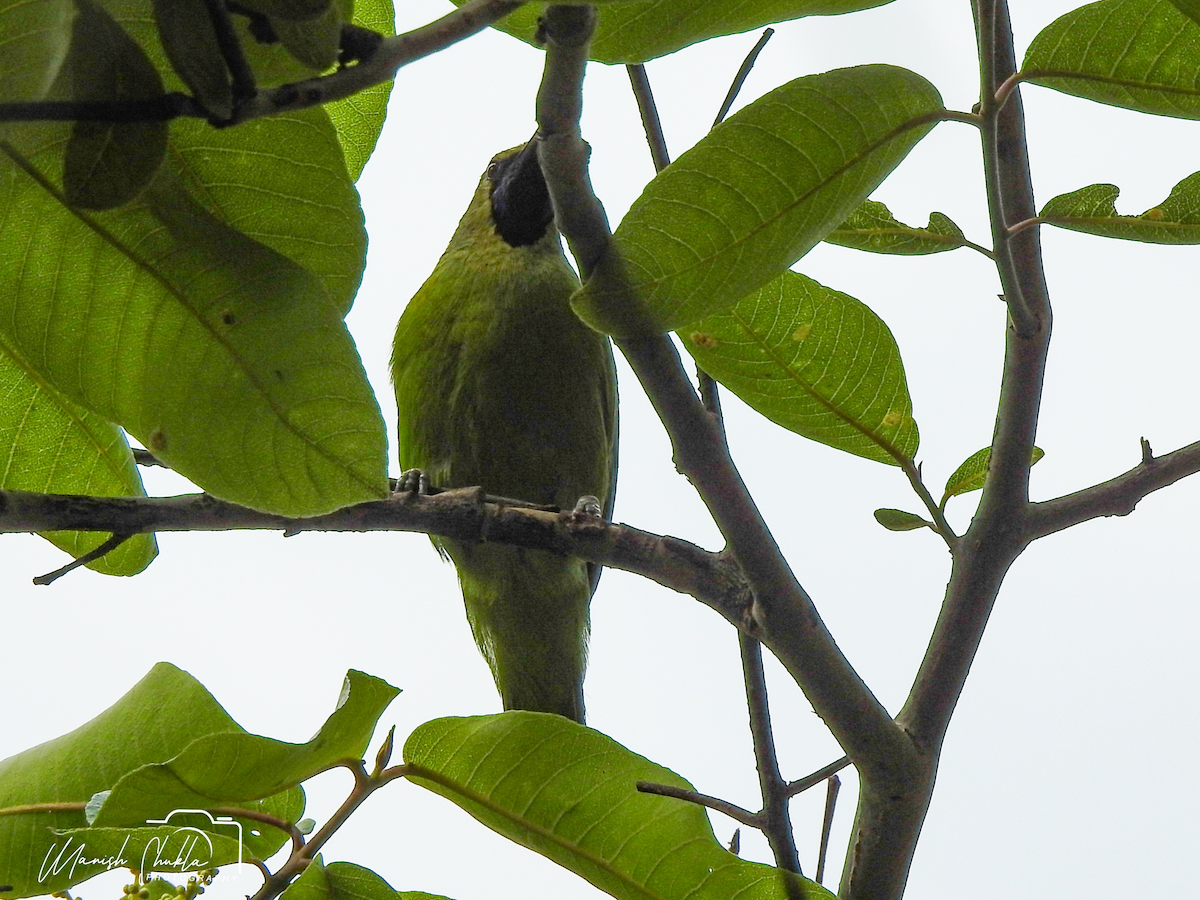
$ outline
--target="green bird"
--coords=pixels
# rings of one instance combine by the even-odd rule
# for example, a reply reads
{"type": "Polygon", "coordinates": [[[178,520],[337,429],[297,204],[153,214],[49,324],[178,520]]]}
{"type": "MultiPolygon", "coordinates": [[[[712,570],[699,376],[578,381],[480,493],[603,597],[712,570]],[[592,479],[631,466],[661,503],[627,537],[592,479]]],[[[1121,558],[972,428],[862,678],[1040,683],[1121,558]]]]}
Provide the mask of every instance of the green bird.
{"type": "MultiPolygon", "coordinates": [[[[617,461],[617,395],[613,354],[608,338],[588,328],[573,314],[568,300],[580,283],[564,256],[534,141],[494,156],[438,265],[406,307],[396,329],[391,365],[399,415],[398,444],[402,469],[416,470],[440,487],[481,486],[486,493],[570,509],[580,502],[609,518],[613,506],[617,461]]],[[[505,708],[549,712],[584,721],[583,682],[589,626],[589,606],[601,567],[545,551],[433,537],[438,552],[455,562],[472,633],[491,669],[505,708]]]]}

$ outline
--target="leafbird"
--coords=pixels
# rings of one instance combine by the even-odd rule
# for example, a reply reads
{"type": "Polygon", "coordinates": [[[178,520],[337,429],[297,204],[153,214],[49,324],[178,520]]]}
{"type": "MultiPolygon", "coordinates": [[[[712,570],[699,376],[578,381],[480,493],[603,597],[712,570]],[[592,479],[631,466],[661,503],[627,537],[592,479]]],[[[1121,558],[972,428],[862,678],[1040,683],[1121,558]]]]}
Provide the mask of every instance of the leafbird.
{"type": "MultiPolygon", "coordinates": [[[[486,493],[570,509],[580,503],[609,518],[614,500],[617,459],[617,393],[613,355],[608,338],[588,328],[573,313],[568,301],[580,282],[564,256],[547,187],[539,166],[536,139],[492,158],[448,246],[431,274],[405,308],[396,330],[391,366],[399,414],[398,447],[406,484],[414,470],[441,487],[481,486],[486,493]]],[[[589,630],[589,604],[601,571],[598,566],[547,551],[434,537],[435,547],[456,565],[471,631],[491,669],[505,708],[549,712],[584,721],[583,681],[589,630]]]]}

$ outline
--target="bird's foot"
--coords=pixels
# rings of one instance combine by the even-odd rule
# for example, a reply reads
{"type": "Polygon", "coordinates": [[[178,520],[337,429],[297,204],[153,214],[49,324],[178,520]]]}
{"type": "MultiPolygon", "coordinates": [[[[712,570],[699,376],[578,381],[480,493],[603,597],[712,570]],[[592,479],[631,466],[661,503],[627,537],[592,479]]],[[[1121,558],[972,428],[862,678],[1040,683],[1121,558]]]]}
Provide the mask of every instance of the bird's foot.
{"type": "Polygon", "coordinates": [[[428,475],[422,470],[418,468],[413,468],[402,472],[396,484],[393,494],[424,495],[429,495],[431,491],[428,475]]]}
{"type": "Polygon", "coordinates": [[[603,518],[603,510],[600,502],[598,498],[592,495],[585,495],[579,498],[571,514],[572,517],[580,517],[603,518]]]}

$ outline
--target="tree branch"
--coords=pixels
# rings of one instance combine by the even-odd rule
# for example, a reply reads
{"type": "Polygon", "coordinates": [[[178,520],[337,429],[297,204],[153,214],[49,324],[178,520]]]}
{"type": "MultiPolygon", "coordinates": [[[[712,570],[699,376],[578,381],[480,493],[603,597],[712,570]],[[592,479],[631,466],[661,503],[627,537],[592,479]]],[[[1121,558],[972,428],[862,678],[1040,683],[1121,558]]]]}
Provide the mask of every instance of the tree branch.
{"type": "MultiPolygon", "coordinates": [[[[440,51],[480,31],[523,5],[524,0],[472,0],[434,22],[404,34],[383,38],[370,56],[336,72],[260,91],[239,106],[231,119],[213,123],[226,126],[316,106],[351,96],[367,88],[393,79],[398,69],[416,60],[440,51]]],[[[181,117],[208,118],[208,113],[191,97],[176,92],[149,100],[90,103],[70,102],[0,103],[0,121],[69,120],[107,121],[161,121],[181,117]]]]}
{"type": "Polygon", "coordinates": [[[1145,496],[1200,471],[1200,441],[1159,457],[1144,452],[1142,462],[1132,469],[1108,481],[1053,500],[1031,504],[1025,516],[1026,538],[1034,540],[1097,517],[1128,515],[1145,496]]]}
{"type": "Polygon", "coordinates": [[[1042,268],[1039,237],[1036,228],[1010,235],[1006,224],[1035,216],[1020,90],[1012,90],[1002,108],[994,102],[998,87],[1017,70],[1006,0],[973,0],[981,69],[980,129],[983,141],[985,174],[998,269],[1011,314],[990,467],[979,509],[969,529],[953,546],[954,565],[939,618],[905,706],[896,718],[921,751],[911,781],[895,784],[891,793],[882,793],[868,779],[863,782],[852,840],[851,863],[844,874],[839,895],[846,900],[892,900],[902,894],[932,790],[942,743],[1006,572],[1028,542],[1023,525],[1028,499],[1028,475],[1039,410],[1051,325],[1049,298],[1042,268]]]}
{"type": "Polygon", "coordinates": [[[41,532],[71,530],[115,532],[121,534],[188,531],[275,530],[290,534],[315,531],[351,532],[384,531],[424,532],[471,542],[491,541],[548,550],[643,575],[668,588],[696,597],[737,625],[745,620],[750,601],[749,589],[736,566],[721,553],[712,553],[679,538],[654,535],[637,529],[528,506],[515,506],[502,498],[489,497],[476,488],[462,488],[429,495],[399,494],[387,500],[365,502],[317,518],[295,519],[252,510],[202,494],[155,498],[113,498],[0,491],[0,533],[41,532]]]}
{"type": "Polygon", "coordinates": [[[741,632],[739,638],[751,730],[763,804],[762,827],[771,848],[777,867],[801,874],[800,866],[789,813],[790,793],[780,773],[771,724],[761,646],[757,639],[741,632]]]}
{"type": "MultiPolygon", "coordinates": [[[[702,406],[689,382],[674,345],[664,334],[616,340],[670,434],[676,466],[696,487],[753,590],[754,603],[746,626],[780,659],[866,779],[885,783],[904,774],[916,755],[914,748],[840,651],[809,598],[792,573],[732,461],[718,423],[702,406]]],[[[586,279],[612,243],[607,220],[586,176],[587,149],[578,132],[583,66],[593,15],[588,7],[549,6],[543,24],[547,42],[547,63],[538,99],[542,162],[561,231],[566,237],[586,279]]]]}

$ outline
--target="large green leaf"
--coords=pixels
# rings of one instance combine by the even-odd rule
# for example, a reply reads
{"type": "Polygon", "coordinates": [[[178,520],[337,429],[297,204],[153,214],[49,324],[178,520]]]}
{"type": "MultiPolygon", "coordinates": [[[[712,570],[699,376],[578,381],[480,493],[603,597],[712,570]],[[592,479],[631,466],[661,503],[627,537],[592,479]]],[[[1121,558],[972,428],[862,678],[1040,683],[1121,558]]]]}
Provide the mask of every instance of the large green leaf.
{"type": "MultiPolygon", "coordinates": [[[[34,4],[26,0],[0,0],[0,46],[4,47],[0,59],[0,102],[29,102],[43,99],[58,76],[70,47],[76,9],[73,0],[40,0],[34,4]]],[[[10,125],[0,123],[0,138],[4,138],[10,125]]]]}
{"type": "Polygon", "coordinates": [[[833,896],[812,882],[760,864],[743,861],[717,843],[704,810],[684,801],[637,792],[636,782],[647,781],[691,788],[683,778],[633,753],[606,736],[556,715],[525,712],[509,712],[492,716],[438,719],[418,727],[407,740],[403,756],[413,781],[451,800],[493,830],[559,863],[620,900],[774,900],[790,896],[784,878],[791,878],[797,895],[815,900],[833,896]]]}
{"type": "Polygon", "coordinates": [[[573,302],[579,315],[596,329],[619,335],[677,329],[727,307],[780,274],[844,221],[931,128],[942,105],[936,89],[921,76],[899,67],[871,65],[800,78],[774,90],[725,121],[649,183],[616,230],[609,252],[573,302]]]}
{"type": "MultiPolygon", "coordinates": [[[[101,496],[144,496],[144,488],[122,430],[64,398],[12,351],[0,333],[0,488],[54,494],[79,494],[101,496]]],[[[100,572],[113,575],[133,575],[143,570],[158,552],[153,535],[136,535],[88,566],[100,572]]],[[[51,532],[41,535],[76,558],[92,550],[109,538],[109,534],[92,532],[51,532]]]]}
{"type": "Polygon", "coordinates": [[[895,466],[916,454],[919,438],[899,350],[887,325],[862,302],[794,272],[787,272],[727,310],[706,318],[681,333],[682,341],[699,366],[758,412],[795,433],[847,452],[895,466]]]}
{"type": "MultiPolygon", "coordinates": [[[[375,148],[385,120],[388,99],[395,81],[389,79],[341,100],[326,104],[325,109],[334,124],[344,154],[346,166],[352,179],[357,180],[375,148]]],[[[354,5],[353,23],[385,35],[395,35],[395,16],[392,0],[358,0],[354,5]]]]}
{"type": "MultiPolygon", "coordinates": [[[[339,312],[314,276],[285,257],[237,232],[196,203],[182,185],[181,164],[172,156],[138,203],[92,217],[72,215],[44,183],[13,163],[0,172],[0,215],[6,238],[0,246],[0,326],[23,357],[70,399],[123,426],[170,465],[212,493],[241,504],[289,515],[315,515],[353,502],[386,495],[386,442],[378,407],[339,312]]],[[[52,173],[61,151],[49,128],[41,147],[30,147],[33,166],[52,173]]]]}
{"type": "Polygon", "coordinates": [[[146,821],[149,817],[178,808],[207,808],[228,801],[242,802],[275,795],[345,761],[362,759],[379,716],[400,691],[378,678],[353,670],[347,673],[335,710],[315,736],[305,744],[293,744],[244,732],[211,734],[194,740],[181,754],[159,764],[143,766],[122,778],[90,818],[95,826],[128,825],[146,821]]]}
{"type": "Polygon", "coordinates": [[[1103,0],[1069,12],[1045,28],[1031,43],[1021,70],[1025,80],[1094,101],[1148,113],[1191,119],[1200,118],[1200,27],[1167,0],[1103,0]]]}
{"type": "MultiPolygon", "coordinates": [[[[711,0],[642,0],[638,2],[601,3],[597,5],[597,25],[589,52],[591,60],[611,64],[640,63],[713,37],[753,30],[765,25],[815,15],[836,15],[885,5],[892,0],[741,0],[737,2],[715,2],[711,0]]],[[[546,3],[528,3],[496,24],[497,28],[536,46],[537,21],[544,14],[546,3]]],[[[467,0],[452,0],[460,6],[467,0]]]]}
{"type": "Polygon", "coordinates": [[[1120,189],[1112,184],[1095,184],[1052,198],[1043,208],[1039,217],[1049,224],[1068,229],[1113,238],[1163,244],[1200,244],[1200,171],[1180,181],[1164,201],[1139,215],[1118,215],[1114,206],[1120,189]]]}
{"type": "Polygon", "coordinates": [[[956,249],[963,246],[972,246],[958,226],[944,214],[937,212],[930,213],[928,225],[923,228],[904,224],[896,220],[886,205],[875,200],[866,200],[841,224],[826,236],[825,242],[870,252],[903,255],[924,255],[956,249]]]}
{"type": "Polygon", "coordinates": [[[1172,0],[1175,6],[1179,9],[1186,15],[1195,21],[1200,22],[1200,0],[1172,0]]]}
{"type": "Polygon", "coordinates": [[[335,862],[325,865],[319,854],[298,879],[291,884],[281,896],[281,900],[449,900],[442,896],[416,891],[395,891],[382,877],[368,869],[348,862],[335,862]]]}
{"type": "MultiPolygon", "coordinates": [[[[201,735],[242,731],[195,678],[167,663],[159,663],[119,701],[94,719],[69,733],[0,762],[0,809],[9,811],[0,815],[0,871],[12,890],[5,896],[26,897],[64,890],[111,867],[102,862],[48,871],[46,863],[72,851],[64,844],[69,837],[74,848],[85,842],[87,859],[98,859],[120,848],[120,836],[98,831],[74,831],[86,825],[84,811],[12,812],[14,807],[60,803],[82,803],[140,766],[171,759],[201,735]],[[70,829],[70,835],[56,835],[51,829],[70,829]]],[[[296,789],[263,804],[244,804],[251,808],[298,816],[303,795],[296,789]]],[[[261,832],[251,852],[270,853],[286,840],[286,834],[256,825],[261,832]]]]}

